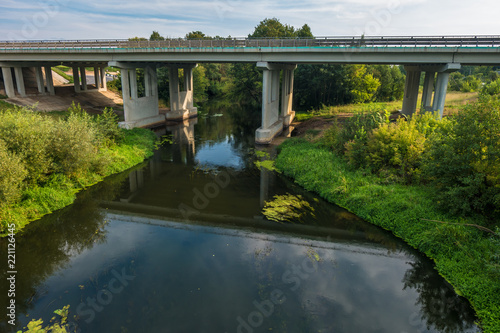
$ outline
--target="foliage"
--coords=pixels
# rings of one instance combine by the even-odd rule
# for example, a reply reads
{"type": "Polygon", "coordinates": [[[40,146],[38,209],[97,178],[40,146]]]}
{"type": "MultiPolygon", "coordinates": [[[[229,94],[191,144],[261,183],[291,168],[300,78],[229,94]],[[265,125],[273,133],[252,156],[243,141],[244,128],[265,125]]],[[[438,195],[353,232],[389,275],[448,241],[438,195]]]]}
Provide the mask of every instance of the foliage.
{"type": "Polygon", "coordinates": [[[153,31],[149,39],[151,41],[161,41],[166,39],[164,37],[160,35],[158,31],[153,31]]]}
{"type": "Polygon", "coordinates": [[[366,65],[353,65],[348,67],[349,85],[352,102],[357,103],[362,103],[366,102],[371,101],[375,93],[380,85],[380,81],[374,78],[372,74],[367,73],[366,65]]]}
{"type": "Polygon", "coordinates": [[[391,231],[397,236],[426,254],[436,262],[436,269],[453,285],[455,289],[469,300],[476,311],[483,329],[487,332],[500,332],[500,299],[498,295],[500,291],[500,272],[494,268],[498,267],[498,239],[474,228],[461,226],[465,223],[477,224],[485,220],[482,216],[476,215],[468,219],[454,216],[440,209],[433,196],[434,189],[427,186],[387,183],[384,178],[356,169],[350,168],[344,158],[337,155],[327,148],[320,145],[315,145],[301,139],[289,139],[279,147],[280,152],[276,160],[276,167],[306,189],[318,193],[327,200],[341,206],[368,221],[391,231]],[[453,222],[461,225],[443,224],[421,220],[424,219],[453,222]]]}
{"type": "Polygon", "coordinates": [[[500,199],[500,100],[496,98],[482,97],[479,102],[465,106],[461,112],[451,120],[451,126],[440,131],[433,137],[426,159],[425,170],[426,175],[439,190],[442,206],[453,212],[463,214],[469,214],[476,212],[487,214],[499,213],[500,199]]]}
{"type": "Polygon", "coordinates": [[[111,110],[107,110],[101,115],[93,117],[87,114],[78,106],[72,106],[67,117],[49,117],[25,108],[11,108],[0,112],[0,234],[4,234],[7,223],[15,223],[18,231],[28,222],[69,204],[74,200],[74,194],[82,188],[93,184],[101,180],[106,176],[129,168],[151,155],[156,135],[150,131],[141,129],[127,130],[117,128],[116,117],[111,110]]]}
{"type": "Polygon", "coordinates": [[[3,204],[9,204],[19,199],[21,195],[22,184],[28,173],[21,158],[18,156],[8,151],[4,140],[0,139],[0,206],[3,204]]]}
{"type": "Polygon", "coordinates": [[[287,195],[275,195],[271,201],[266,201],[262,212],[265,217],[269,220],[281,223],[297,221],[302,222],[304,216],[308,214],[314,216],[314,208],[300,195],[285,194],[287,195]]]}
{"type": "MultiPolygon", "coordinates": [[[[427,136],[432,134],[438,126],[446,126],[447,120],[439,122],[436,116],[429,113],[422,115],[416,115],[407,121],[403,118],[399,118],[396,123],[385,123],[368,134],[365,159],[365,163],[356,166],[366,166],[375,172],[390,176],[395,176],[407,183],[417,181],[421,172],[421,165],[427,136]]],[[[348,153],[345,154],[350,157],[348,153]]]]}
{"type": "Polygon", "coordinates": [[[499,95],[500,93],[500,78],[497,79],[483,86],[482,91],[481,89],[481,94],[486,95],[499,95]]]}
{"type": "Polygon", "coordinates": [[[69,332],[68,319],[69,305],[63,307],[63,309],[58,309],[53,312],[62,318],[57,319],[54,317],[50,320],[50,324],[47,326],[42,328],[43,323],[43,319],[36,320],[34,319],[29,322],[27,326],[27,330],[23,331],[19,331],[16,333],[65,333],[69,332]]]}

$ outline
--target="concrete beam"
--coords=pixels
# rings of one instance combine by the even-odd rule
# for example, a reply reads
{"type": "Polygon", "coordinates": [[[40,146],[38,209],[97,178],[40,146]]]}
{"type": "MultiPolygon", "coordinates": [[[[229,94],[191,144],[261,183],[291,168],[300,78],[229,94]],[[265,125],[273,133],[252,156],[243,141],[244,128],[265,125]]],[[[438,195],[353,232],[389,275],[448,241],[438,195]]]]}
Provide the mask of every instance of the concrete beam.
{"type": "Polygon", "coordinates": [[[87,91],[88,87],[87,89],[86,69],[85,66],[80,66],[80,70],[81,84],[82,91],[87,91]]]}
{"type": "Polygon", "coordinates": [[[437,76],[436,89],[434,97],[432,112],[439,112],[439,116],[442,117],[443,115],[445,103],[447,89],[449,77],[450,72],[440,72],[437,76]]]}

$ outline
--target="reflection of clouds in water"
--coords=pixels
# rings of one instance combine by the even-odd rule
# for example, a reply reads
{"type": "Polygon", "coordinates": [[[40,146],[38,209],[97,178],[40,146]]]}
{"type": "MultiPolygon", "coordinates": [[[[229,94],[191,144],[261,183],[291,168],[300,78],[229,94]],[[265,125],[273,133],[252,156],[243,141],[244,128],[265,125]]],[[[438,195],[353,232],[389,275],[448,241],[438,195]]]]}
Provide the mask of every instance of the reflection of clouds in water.
{"type": "Polygon", "coordinates": [[[230,141],[230,137],[226,137],[226,140],[222,142],[207,141],[201,145],[197,147],[197,151],[195,156],[195,160],[197,164],[201,165],[212,166],[217,166],[230,167],[239,170],[243,169],[245,165],[241,156],[234,150],[231,142],[230,141]]]}

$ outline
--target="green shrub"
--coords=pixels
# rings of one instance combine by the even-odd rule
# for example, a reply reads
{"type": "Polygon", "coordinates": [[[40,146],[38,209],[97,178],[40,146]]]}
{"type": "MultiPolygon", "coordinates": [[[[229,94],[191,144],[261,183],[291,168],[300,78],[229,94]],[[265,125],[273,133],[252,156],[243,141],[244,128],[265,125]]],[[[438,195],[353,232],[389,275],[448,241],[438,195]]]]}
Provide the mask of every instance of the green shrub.
{"type": "Polygon", "coordinates": [[[122,129],[118,125],[119,120],[117,115],[113,111],[111,108],[105,108],[103,113],[94,118],[97,128],[98,132],[98,136],[101,142],[103,142],[105,146],[109,146],[114,144],[120,141],[123,137],[123,133],[122,129]]]}
{"type": "Polygon", "coordinates": [[[70,176],[75,176],[82,172],[91,171],[97,159],[98,147],[98,132],[97,127],[90,116],[85,112],[80,112],[74,108],[70,110],[70,116],[65,120],[56,120],[53,126],[52,138],[50,142],[50,156],[53,162],[55,172],[61,173],[70,176]]]}
{"type": "Polygon", "coordinates": [[[380,126],[381,124],[389,122],[389,113],[385,111],[383,112],[376,112],[356,114],[349,118],[347,118],[340,131],[338,131],[338,135],[335,141],[336,145],[335,150],[340,153],[345,152],[347,143],[356,140],[364,141],[367,137],[367,133],[380,126]]]}
{"type": "Polygon", "coordinates": [[[23,185],[23,181],[27,175],[27,171],[20,157],[8,151],[5,142],[0,138],[0,205],[7,204],[14,202],[20,198],[23,185]]]}
{"type": "Polygon", "coordinates": [[[426,154],[424,171],[426,176],[440,191],[440,204],[454,213],[467,214],[478,212],[484,214],[499,213],[500,199],[500,100],[496,98],[488,98],[482,97],[479,102],[465,106],[461,112],[451,121],[451,126],[444,128],[431,137],[431,142],[428,153],[426,154]]]}
{"type": "Polygon", "coordinates": [[[51,120],[36,113],[29,109],[13,108],[3,111],[0,115],[0,137],[4,140],[8,150],[22,159],[28,172],[26,180],[29,184],[34,184],[45,179],[48,174],[53,171],[49,151],[49,145],[53,130],[51,120]]]}
{"type": "Polygon", "coordinates": [[[483,87],[481,90],[481,94],[486,95],[499,95],[500,93],[500,78],[499,78],[495,80],[483,86],[483,87]]]}

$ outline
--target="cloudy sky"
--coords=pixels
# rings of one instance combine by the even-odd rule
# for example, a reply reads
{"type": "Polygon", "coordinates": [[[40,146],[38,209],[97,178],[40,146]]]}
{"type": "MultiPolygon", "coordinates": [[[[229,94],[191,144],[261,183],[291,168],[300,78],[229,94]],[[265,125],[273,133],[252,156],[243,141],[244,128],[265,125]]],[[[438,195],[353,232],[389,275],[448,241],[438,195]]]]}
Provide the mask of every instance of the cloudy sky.
{"type": "Polygon", "coordinates": [[[191,31],[199,30],[210,36],[245,36],[252,32],[257,24],[265,18],[277,17],[282,22],[298,28],[307,22],[315,36],[364,35],[462,35],[479,34],[500,35],[500,2],[496,0],[335,0],[177,0],[146,0],[138,1],[116,0],[90,0],[82,1],[60,0],[0,0],[0,40],[25,39],[89,39],[106,38],[117,39],[138,36],[148,38],[153,30],[167,37],[180,37],[191,31]]]}

